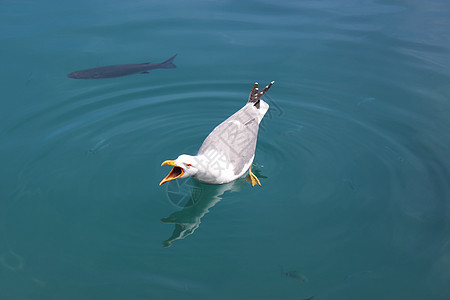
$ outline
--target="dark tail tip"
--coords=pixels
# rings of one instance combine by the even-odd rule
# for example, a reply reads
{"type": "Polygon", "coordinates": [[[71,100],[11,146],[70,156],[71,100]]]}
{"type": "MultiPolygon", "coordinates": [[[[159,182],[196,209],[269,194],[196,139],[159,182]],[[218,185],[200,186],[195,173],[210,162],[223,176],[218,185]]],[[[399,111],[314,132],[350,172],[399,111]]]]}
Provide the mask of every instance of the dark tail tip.
{"type": "Polygon", "coordinates": [[[173,64],[173,61],[177,55],[176,53],[175,55],[170,58],[167,60],[161,63],[160,66],[162,68],[176,68],[176,66],[177,65],[173,64]]]}
{"type": "Polygon", "coordinates": [[[249,96],[248,102],[254,103],[254,107],[255,106],[259,109],[260,100],[263,95],[267,92],[274,83],[274,81],[271,81],[260,93],[259,90],[259,85],[256,81],[254,84],[252,88],[251,92],[249,96]]]}

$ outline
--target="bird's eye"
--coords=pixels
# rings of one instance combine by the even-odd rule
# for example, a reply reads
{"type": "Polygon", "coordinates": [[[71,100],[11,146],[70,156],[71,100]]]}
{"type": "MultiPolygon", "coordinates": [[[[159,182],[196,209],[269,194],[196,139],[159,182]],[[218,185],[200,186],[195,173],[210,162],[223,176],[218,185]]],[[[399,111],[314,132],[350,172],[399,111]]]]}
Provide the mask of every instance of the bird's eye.
{"type": "Polygon", "coordinates": [[[193,165],[189,164],[186,164],[187,167],[191,167],[193,165]]]}

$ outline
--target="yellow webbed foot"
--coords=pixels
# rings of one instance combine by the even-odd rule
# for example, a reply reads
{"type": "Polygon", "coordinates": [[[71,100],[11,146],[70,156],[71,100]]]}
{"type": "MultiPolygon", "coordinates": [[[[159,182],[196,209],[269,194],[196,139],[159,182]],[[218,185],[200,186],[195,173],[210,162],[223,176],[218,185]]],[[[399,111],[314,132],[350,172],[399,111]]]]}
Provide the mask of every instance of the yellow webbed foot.
{"type": "Polygon", "coordinates": [[[247,178],[246,177],[246,181],[250,182],[253,185],[251,186],[255,186],[257,183],[260,187],[261,185],[261,184],[259,180],[256,175],[253,174],[251,170],[251,167],[250,167],[247,178]]]}

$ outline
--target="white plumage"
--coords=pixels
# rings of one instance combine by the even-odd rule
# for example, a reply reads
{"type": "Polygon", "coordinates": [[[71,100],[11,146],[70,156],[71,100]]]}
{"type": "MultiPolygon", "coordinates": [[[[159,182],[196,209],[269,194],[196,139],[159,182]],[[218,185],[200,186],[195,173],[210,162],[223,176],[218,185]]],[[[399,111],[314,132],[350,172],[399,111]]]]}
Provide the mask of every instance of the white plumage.
{"type": "Polygon", "coordinates": [[[259,127],[261,121],[269,108],[269,105],[261,99],[265,92],[271,87],[274,82],[272,82],[259,93],[258,83],[254,84],[247,104],[215,128],[204,141],[196,156],[182,154],[175,160],[167,160],[161,165],[171,165],[173,168],[169,175],[161,181],[160,185],[170,180],[192,176],[200,181],[211,184],[223,184],[234,180],[241,177],[249,170],[249,175],[252,185],[258,184],[260,185],[259,181],[251,171],[251,166],[254,158],[259,127]]]}

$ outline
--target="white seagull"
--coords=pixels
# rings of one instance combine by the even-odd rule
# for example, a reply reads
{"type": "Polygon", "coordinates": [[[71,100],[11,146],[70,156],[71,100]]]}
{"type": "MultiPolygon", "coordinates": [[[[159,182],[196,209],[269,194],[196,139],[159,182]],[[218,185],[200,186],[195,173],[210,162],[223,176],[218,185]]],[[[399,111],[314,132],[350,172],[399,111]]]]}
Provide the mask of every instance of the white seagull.
{"type": "Polygon", "coordinates": [[[252,173],[251,168],[254,159],[259,125],[264,116],[269,109],[269,105],[260,98],[269,90],[269,88],[274,84],[274,80],[259,93],[258,82],[253,85],[247,104],[242,108],[216,127],[206,138],[195,156],[184,154],[180,155],[176,160],[166,160],[161,164],[173,166],[171,171],[160,183],[160,185],[172,180],[191,176],[202,182],[210,184],[222,184],[230,182],[245,175],[248,171],[248,179],[254,187],[255,184],[261,185],[259,179],[252,173]]]}

